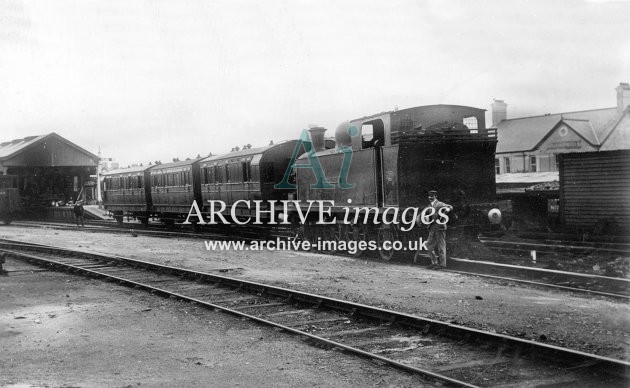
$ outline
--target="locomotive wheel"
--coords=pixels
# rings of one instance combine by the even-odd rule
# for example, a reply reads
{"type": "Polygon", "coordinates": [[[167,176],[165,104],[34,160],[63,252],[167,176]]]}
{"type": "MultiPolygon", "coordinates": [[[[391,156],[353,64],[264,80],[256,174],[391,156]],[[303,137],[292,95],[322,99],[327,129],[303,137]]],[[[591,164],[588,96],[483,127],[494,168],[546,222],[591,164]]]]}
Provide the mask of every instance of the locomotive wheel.
{"type": "Polygon", "coordinates": [[[392,242],[397,240],[397,235],[396,231],[393,227],[389,226],[382,226],[378,231],[378,238],[379,254],[382,260],[386,261],[390,261],[394,257],[396,252],[393,248],[389,247],[387,250],[383,248],[383,243],[387,241],[392,242]]]}
{"type": "MultiPolygon", "coordinates": [[[[348,242],[352,241],[358,244],[361,241],[367,241],[367,231],[365,226],[359,225],[351,225],[345,229],[345,233],[344,238],[348,242]]],[[[358,258],[362,256],[365,250],[359,249],[357,245],[355,252],[351,253],[348,249],[348,254],[356,258],[358,258]]]]}
{"type": "Polygon", "coordinates": [[[325,244],[325,242],[330,242],[330,248],[323,251],[333,254],[339,250],[337,248],[339,239],[338,237],[338,233],[335,232],[334,226],[322,226],[322,243],[325,244]]]}
{"type": "Polygon", "coordinates": [[[311,224],[307,224],[301,229],[301,233],[300,237],[303,241],[307,241],[311,244],[309,251],[313,251],[316,250],[317,239],[319,231],[316,225],[311,224]]]}

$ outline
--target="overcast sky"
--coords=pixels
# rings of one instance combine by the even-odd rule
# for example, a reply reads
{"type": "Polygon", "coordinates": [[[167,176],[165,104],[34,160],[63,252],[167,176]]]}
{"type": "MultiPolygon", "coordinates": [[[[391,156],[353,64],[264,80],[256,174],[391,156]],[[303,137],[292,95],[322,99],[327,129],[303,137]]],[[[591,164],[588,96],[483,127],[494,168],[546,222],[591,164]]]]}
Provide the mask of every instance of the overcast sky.
{"type": "Polygon", "coordinates": [[[313,123],[328,127],[330,136],[341,121],[388,110],[433,104],[461,104],[490,110],[493,97],[507,101],[509,118],[549,113],[616,106],[615,87],[621,82],[630,82],[630,2],[626,1],[321,1],[170,1],[0,0],[0,142],[53,131],[92,152],[115,158],[125,164],[223,153],[248,143],[258,146],[299,136],[301,129],[313,123]]]}

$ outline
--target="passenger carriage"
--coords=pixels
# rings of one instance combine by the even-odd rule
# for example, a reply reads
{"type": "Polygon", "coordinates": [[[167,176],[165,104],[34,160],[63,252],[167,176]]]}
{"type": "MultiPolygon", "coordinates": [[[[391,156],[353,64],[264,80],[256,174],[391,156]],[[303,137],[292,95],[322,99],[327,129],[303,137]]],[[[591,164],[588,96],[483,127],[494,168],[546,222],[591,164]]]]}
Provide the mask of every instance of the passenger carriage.
{"type": "Polygon", "coordinates": [[[153,166],[140,166],[123,169],[115,170],[103,173],[104,178],[103,193],[103,204],[106,210],[110,211],[117,222],[122,223],[124,216],[136,218],[146,225],[151,214],[152,201],[149,183],[149,171],[153,166]]]}
{"type": "MultiPolygon", "coordinates": [[[[294,199],[296,190],[280,190],[274,189],[274,185],[281,181],[289,165],[291,156],[297,146],[297,139],[259,148],[250,148],[231,152],[227,154],[208,157],[200,161],[201,193],[203,200],[203,212],[207,215],[210,211],[209,200],[223,201],[228,215],[232,205],[236,204],[235,214],[239,217],[246,219],[255,217],[255,210],[254,201],[261,201],[261,221],[270,219],[269,208],[267,201],[294,199]],[[241,202],[236,201],[249,201],[249,203],[241,202]]],[[[277,206],[278,213],[282,210],[281,206],[277,206]]],[[[298,153],[304,153],[303,147],[298,153]]],[[[216,206],[215,211],[220,210],[216,206]]]]}
{"type": "Polygon", "coordinates": [[[152,202],[150,209],[153,216],[158,217],[166,224],[173,224],[178,221],[184,221],[191,208],[193,201],[197,201],[198,204],[203,202],[201,197],[200,184],[200,172],[199,163],[200,159],[181,161],[156,165],[151,168],[149,172],[150,180],[150,194],[152,202]]]}

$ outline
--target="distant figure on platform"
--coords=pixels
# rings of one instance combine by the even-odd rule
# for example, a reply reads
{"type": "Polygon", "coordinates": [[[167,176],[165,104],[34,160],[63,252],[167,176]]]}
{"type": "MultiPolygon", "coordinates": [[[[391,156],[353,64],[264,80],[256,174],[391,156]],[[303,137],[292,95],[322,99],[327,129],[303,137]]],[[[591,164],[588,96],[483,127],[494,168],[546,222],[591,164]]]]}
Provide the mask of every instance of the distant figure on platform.
{"type": "Polygon", "coordinates": [[[74,212],[76,220],[77,226],[79,226],[79,222],[81,226],[84,226],[84,214],[83,201],[81,200],[77,200],[74,206],[74,212]]]}
{"type": "Polygon", "coordinates": [[[445,222],[441,224],[436,221],[443,221],[443,217],[438,214],[440,209],[445,208],[442,213],[449,213],[453,208],[451,205],[441,202],[437,198],[437,191],[433,190],[428,192],[428,198],[430,202],[430,206],[434,208],[435,211],[431,218],[433,222],[428,225],[429,233],[426,246],[432,263],[428,268],[435,269],[441,269],[446,268],[447,263],[446,254],[446,238],[445,240],[447,226],[445,222]],[[436,249],[439,256],[439,261],[435,253],[436,249]]]}

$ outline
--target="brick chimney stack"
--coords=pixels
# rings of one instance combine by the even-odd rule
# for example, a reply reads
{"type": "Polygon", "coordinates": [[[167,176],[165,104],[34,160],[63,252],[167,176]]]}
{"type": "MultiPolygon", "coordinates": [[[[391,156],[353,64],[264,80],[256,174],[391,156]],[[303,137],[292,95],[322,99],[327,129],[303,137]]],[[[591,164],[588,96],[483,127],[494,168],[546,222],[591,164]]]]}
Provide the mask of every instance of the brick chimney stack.
{"type": "Polygon", "coordinates": [[[491,104],[492,114],[492,127],[495,128],[499,123],[507,118],[507,104],[502,100],[493,99],[495,101],[491,104]]]}
{"type": "Polygon", "coordinates": [[[616,87],[617,95],[617,109],[620,114],[624,109],[630,105],[630,85],[627,83],[621,83],[616,87]]]}

